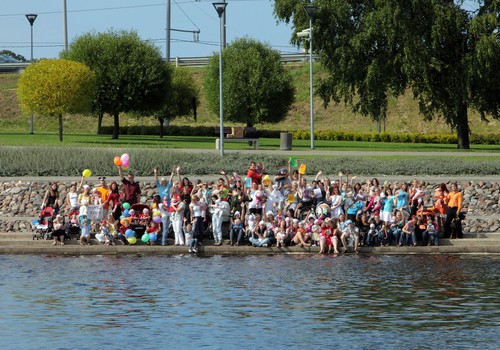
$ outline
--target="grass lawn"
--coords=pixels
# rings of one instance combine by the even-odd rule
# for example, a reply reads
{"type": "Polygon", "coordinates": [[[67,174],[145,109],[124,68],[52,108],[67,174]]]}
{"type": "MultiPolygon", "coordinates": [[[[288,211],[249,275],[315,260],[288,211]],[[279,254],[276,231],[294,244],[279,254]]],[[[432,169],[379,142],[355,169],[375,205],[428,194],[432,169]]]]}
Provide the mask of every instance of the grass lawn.
{"type": "MultiPolygon", "coordinates": [[[[162,139],[157,136],[132,135],[122,135],[116,140],[112,139],[110,135],[80,134],[64,134],[64,142],[59,142],[57,133],[36,133],[32,135],[25,133],[0,133],[0,146],[26,146],[81,147],[138,148],[207,149],[215,149],[215,137],[166,136],[162,139]]],[[[418,152],[457,152],[457,156],[461,152],[496,152],[500,153],[500,147],[496,145],[471,145],[471,150],[459,151],[454,144],[395,143],[343,141],[333,141],[315,140],[315,149],[322,151],[377,151],[418,152]]],[[[280,150],[280,139],[261,138],[258,143],[261,150],[280,150]]],[[[310,149],[310,140],[293,140],[293,151],[306,151],[310,149]]],[[[223,146],[229,150],[235,150],[254,149],[245,143],[227,143],[223,146]]]]}

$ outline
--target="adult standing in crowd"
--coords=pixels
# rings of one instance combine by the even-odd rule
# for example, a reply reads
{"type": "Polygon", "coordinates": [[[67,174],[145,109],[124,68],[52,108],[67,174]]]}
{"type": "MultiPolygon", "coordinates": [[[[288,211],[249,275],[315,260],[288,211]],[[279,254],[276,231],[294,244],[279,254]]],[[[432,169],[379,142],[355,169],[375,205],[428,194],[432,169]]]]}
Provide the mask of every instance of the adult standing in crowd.
{"type": "Polygon", "coordinates": [[[448,207],[446,214],[446,220],[444,226],[445,230],[444,231],[444,237],[448,239],[451,235],[451,224],[454,218],[458,216],[462,208],[463,198],[462,192],[458,191],[458,186],[455,182],[451,184],[451,189],[447,196],[445,197],[445,201],[448,207]]]}
{"type": "Polygon", "coordinates": [[[58,184],[55,182],[51,183],[49,188],[46,192],[42,203],[42,208],[49,207],[53,209],[55,216],[59,211],[59,202],[58,204],[59,197],[58,184]]]}
{"type": "Polygon", "coordinates": [[[121,180],[124,185],[125,194],[124,201],[125,202],[129,203],[131,205],[138,203],[138,196],[140,196],[141,192],[140,186],[138,182],[135,182],[133,173],[131,172],[128,173],[128,179],[125,178],[120,167],[118,167],[119,175],[121,178],[121,180]]]}
{"type": "Polygon", "coordinates": [[[106,182],[106,178],[104,176],[99,178],[100,183],[96,190],[100,193],[103,211],[103,218],[108,218],[109,203],[107,200],[110,194],[111,194],[111,190],[109,186],[108,186],[106,182]]]}
{"type": "Polygon", "coordinates": [[[247,172],[247,177],[251,178],[252,179],[252,183],[255,183],[260,184],[262,179],[264,167],[262,166],[258,166],[256,162],[252,161],[249,168],[247,172]]]}

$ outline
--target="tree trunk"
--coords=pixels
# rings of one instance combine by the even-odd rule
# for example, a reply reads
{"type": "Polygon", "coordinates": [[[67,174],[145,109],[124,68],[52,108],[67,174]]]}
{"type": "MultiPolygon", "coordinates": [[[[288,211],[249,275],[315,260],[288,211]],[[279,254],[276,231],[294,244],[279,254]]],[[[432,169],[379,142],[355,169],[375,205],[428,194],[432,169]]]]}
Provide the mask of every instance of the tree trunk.
{"type": "Polygon", "coordinates": [[[376,128],[377,133],[380,133],[381,131],[381,124],[380,119],[377,119],[377,123],[376,128]]]}
{"type": "Polygon", "coordinates": [[[196,97],[193,97],[192,99],[192,103],[193,111],[194,121],[197,121],[197,110],[196,97]]]}
{"type": "Polygon", "coordinates": [[[164,118],[158,118],[160,125],[160,138],[163,138],[164,136],[164,118]]]}
{"type": "Polygon", "coordinates": [[[118,139],[119,135],[119,112],[115,112],[114,117],[114,125],[112,139],[118,139]]]}
{"type": "Polygon", "coordinates": [[[470,149],[470,130],[468,122],[467,104],[463,102],[459,110],[457,121],[457,128],[456,126],[457,134],[457,149],[470,149]]]}
{"type": "Polygon", "coordinates": [[[97,132],[98,135],[101,134],[102,130],[102,122],[104,113],[102,112],[101,111],[98,115],[98,119],[97,132]]]}
{"type": "Polygon", "coordinates": [[[59,141],[62,142],[63,140],[63,124],[62,115],[61,113],[58,117],[59,121],[59,141]]]}

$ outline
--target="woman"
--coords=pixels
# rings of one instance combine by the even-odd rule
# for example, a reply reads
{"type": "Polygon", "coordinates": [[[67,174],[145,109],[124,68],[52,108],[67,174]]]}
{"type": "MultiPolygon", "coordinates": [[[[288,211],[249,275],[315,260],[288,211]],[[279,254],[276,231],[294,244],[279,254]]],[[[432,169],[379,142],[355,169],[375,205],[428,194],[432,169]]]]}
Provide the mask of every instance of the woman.
{"type": "Polygon", "coordinates": [[[410,245],[412,243],[413,246],[417,246],[417,241],[416,234],[415,229],[416,231],[416,220],[414,219],[410,219],[405,225],[402,230],[403,234],[400,240],[399,246],[403,245],[402,244],[403,238],[404,235],[404,241],[406,245],[410,245]]]}
{"type": "Polygon", "coordinates": [[[405,226],[405,219],[401,211],[396,211],[395,215],[392,219],[389,228],[390,235],[388,236],[391,237],[396,243],[396,245],[401,242],[402,232],[403,227],[405,226]]]}
{"type": "Polygon", "coordinates": [[[78,195],[78,206],[81,206],[83,201],[85,200],[87,204],[91,203],[92,202],[92,198],[90,188],[90,186],[86,184],[82,186],[83,190],[83,192],[78,195]]]}
{"type": "Polygon", "coordinates": [[[218,196],[214,194],[212,197],[212,206],[211,204],[212,212],[212,228],[214,239],[214,246],[222,246],[222,221],[223,209],[222,202],[218,196]]]}
{"type": "Polygon", "coordinates": [[[380,213],[381,205],[380,201],[381,197],[380,192],[380,188],[376,187],[373,191],[373,195],[370,199],[369,203],[366,207],[366,211],[373,214],[378,214],[380,213]]]}
{"type": "MultiPolygon", "coordinates": [[[[183,235],[183,231],[182,229],[184,217],[184,213],[186,206],[180,195],[174,194],[171,200],[171,209],[170,209],[172,216],[172,225],[174,233],[175,239],[175,245],[179,245],[180,239],[183,235]]],[[[166,239],[165,244],[166,246],[166,239]]],[[[162,244],[163,246],[163,241],[162,244]]]]}
{"type": "Polygon", "coordinates": [[[458,187],[456,183],[451,183],[451,190],[445,198],[445,203],[447,204],[448,208],[446,212],[446,220],[444,226],[445,230],[444,231],[444,237],[447,238],[451,237],[451,224],[454,218],[457,217],[461,210],[462,209],[463,199],[462,193],[458,191],[458,187]]]}
{"type": "Polygon", "coordinates": [[[409,202],[408,185],[405,183],[403,183],[400,188],[396,191],[396,209],[402,211],[401,213],[406,217],[410,216],[409,215],[409,209],[408,211],[409,202]]]}
{"type": "Polygon", "coordinates": [[[120,195],[119,194],[118,185],[116,181],[112,181],[110,185],[110,192],[107,197],[105,203],[107,203],[109,208],[111,208],[111,213],[113,217],[114,220],[119,220],[120,217],[122,213],[121,210],[121,204],[119,200],[120,195]]]}
{"type": "Polygon", "coordinates": [[[83,176],[81,182],[78,186],[76,182],[72,184],[68,193],[67,192],[66,201],[66,207],[67,205],[70,209],[71,207],[70,211],[78,211],[79,206],[78,203],[78,199],[79,193],[78,193],[81,187],[84,180],[83,176]]]}
{"type": "Polygon", "coordinates": [[[244,217],[246,213],[246,208],[245,204],[249,199],[247,195],[246,195],[241,187],[236,187],[233,191],[232,199],[230,209],[231,207],[231,214],[234,215],[234,213],[239,212],[242,218],[243,217],[244,217]]]}
{"type": "Polygon", "coordinates": [[[434,210],[436,214],[436,218],[437,227],[438,231],[442,233],[444,230],[444,220],[448,207],[446,203],[445,199],[449,192],[445,183],[441,183],[436,189],[434,193],[435,202],[434,203],[434,210]]]}
{"type": "Polygon", "coordinates": [[[42,209],[46,207],[51,207],[53,210],[56,216],[59,211],[59,202],[58,204],[59,197],[58,184],[54,182],[55,183],[50,183],[50,187],[46,192],[44,198],[42,202],[42,209]]]}
{"type": "Polygon", "coordinates": [[[52,245],[57,245],[59,240],[60,244],[59,242],[60,245],[64,245],[66,226],[64,219],[61,215],[57,215],[53,222],[53,229],[54,229],[52,234],[54,242],[53,241],[52,245]]]}
{"type": "Polygon", "coordinates": [[[331,217],[338,219],[339,215],[344,214],[342,206],[343,198],[340,193],[340,192],[339,188],[335,185],[332,189],[332,194],[329,199],[329,200],[331,204],[331,217]]]}
{"type": "Polygon", "coordinates": [[[199,197],[195,195],[191,195],[191,203],[189,204],[189,208],[191,220],[195,222],[194,225],[194,233],[200,240],[203,236],[204,230],[204,220],[203,209],[202,211],[203,206],[200,202],[199,197]]]}

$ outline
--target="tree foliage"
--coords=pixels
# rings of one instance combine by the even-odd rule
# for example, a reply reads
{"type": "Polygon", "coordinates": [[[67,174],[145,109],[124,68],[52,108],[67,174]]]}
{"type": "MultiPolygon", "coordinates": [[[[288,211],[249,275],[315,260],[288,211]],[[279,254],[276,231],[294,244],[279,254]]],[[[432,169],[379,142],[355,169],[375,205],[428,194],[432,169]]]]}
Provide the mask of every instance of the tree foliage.
{"type": "Polygon", "coordinates": [[[108,113],[114,116],[114,127],[113,138],[118,138],[119,130],[119,114],[123,112],[159,109],[166,99],[170,82],[170,69],[163,61],[159,49],[150,43],[143,42],[135,32],[117,31],[110,31],[105,33],[87,33],[77,38],[70,46],[68,50],[62,53],[62,57],[86,63],[96,74],[97,80],[97,91],[94,101],[94,113],[99,114],[108,113]]]}
{"type": "Polygon", "coordinates": [[[26,58],[23,56],[19,54],[14,53],[13,51],[7,50],[1,50],[0,53],[0,55],[6,55],[11,57],[15,59],[20,62],[27,62],[26,58]]]}
{"type": "Polygon", "coordinates": [[[196,109],[199,104],[199,90],[190,72],[187,69],[178,67],[173,69],[171,83],[168,94],[163,106],[152,114],[160,123],[160,137],[163,137],[163,126],[165,119],[170,121],[180,116],[187,116],[196,113],[196,109]]]}
{"type": "MultiPolygon", "coordinates": [[[[320,60],[329,75],[317,84],[317,94],[321,96],[325,105],[331,100],[351,105],[354,111],[378,120],[385,119],[389,97],[402,95],[410,87],[419,103],[420,111],[425,119],[440,118],[457,131],[459,148],[469,148],[468,107],[474,107],[484,118],[488,115],[498,118],[500,105],[499,33],[500,13],[500,0],[490,0],[478,1],[478,10],[472,13],[462,7],[464,1],[434,0],[316,0],[317,11],[313,21],[313,47],[319,54],[320,60]]],[[[308,26],[308,17],[303,8],[303,4],[294,0],[276,0],[275,5],[275,16],[286,22],[292,22],[296,32],[308,26]]],[[[291,42],[299,43],[299,39],[294,35],[291,42]]]]}
{"type": "MultiPolygon", "coordinates": [[[[224,118],[229,121],[246,123],[249,127],[257,123],[275,123],[284,119],[294,99],[294,89],[291,76],[284,68],[280,61],[280,54],[266,45],[248,38],[243,38],[235,41],[222,52],[223,70],[223,100],[224,118]]],[[[219,55],[215,54],[211,59],[205,78],[205,90],[210,110],[214,113],[219,114],[219,55]]]]}
{"type": "Polygon", "coordinates": [[[63,141],[63,132],[62,117],[64,114],[87,113],[91,111],[92,100],[95,93],[95,75],[88,67],[81,63],[62,59],[46,59],[33,64],[27,67],[19,80],[17,91],[18,99],[21,110],[26,114],[34,113],[47,116],[59,118],[59,140],[63,141]]]}

